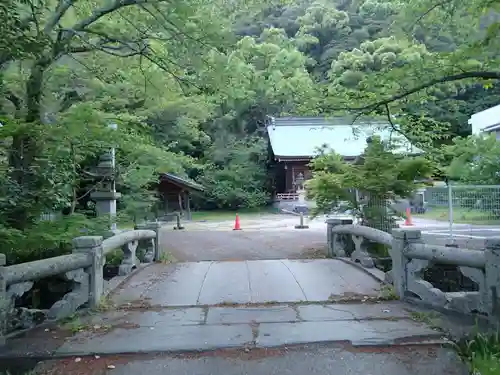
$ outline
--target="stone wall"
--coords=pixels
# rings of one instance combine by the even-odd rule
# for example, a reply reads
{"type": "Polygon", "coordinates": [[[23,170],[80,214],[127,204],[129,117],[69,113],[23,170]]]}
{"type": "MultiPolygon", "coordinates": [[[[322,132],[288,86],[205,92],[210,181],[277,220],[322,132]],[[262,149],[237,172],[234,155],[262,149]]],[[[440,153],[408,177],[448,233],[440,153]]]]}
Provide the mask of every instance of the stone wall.
{"type": "Polygon", "coordinates": [[[431,244],[426,244],[422,239],[420,230],[398,229],[393,231],[393,243],[391,247],[391,256],[393,260],[392,274],[394,286],[398,294],[402,298],[411,296],[437,308],[454,310],[465,313],[480,313],[496,321],[500,316],[497,292],[500,288],[500,239],[496,238],[486,239],[484,249],[471,249],[450,247],[431,244]],[[461,285],[456,291],[450,292],[440,289],[438,283],[425,280],[425,273],[436,264],[458,267],[465,280],[471,280],[461,285]]]}

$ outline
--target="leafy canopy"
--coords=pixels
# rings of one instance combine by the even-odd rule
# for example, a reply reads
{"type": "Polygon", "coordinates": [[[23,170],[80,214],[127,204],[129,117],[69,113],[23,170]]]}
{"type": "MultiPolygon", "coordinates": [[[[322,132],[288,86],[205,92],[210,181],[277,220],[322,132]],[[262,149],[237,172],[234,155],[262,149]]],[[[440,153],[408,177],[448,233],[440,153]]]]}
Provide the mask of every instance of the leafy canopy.
{"type": "Polygon", "coordinates": [[[472,136],[465,138],[455,138],[452,144],[443,147],[443,154],[446,158],[444,163],[447,175],[452,179],[468,184],[475,185],[495,185],[500,184],[500,145],[494,134],[487,136],[472,136]]]}
{"type": "MultiPolygon", "coordinates": [[[[310,163],[313,172],[313,178],[307,182],[308,194],[310,198],[315,200],[317,207],[315,213],[330,213],[345,204],[366,222],[377,216],[377,221],[381,223],[387,215],[387,207],[390,200],[411,197],[417,186],[417,181],[428,178],[432,171],[430,163],[423,157],[413,157],[400,155],[393,153],[397,143],[384,143],[378,136],[372,137],[360,159],[352,163],[344,161],[342,157],[331,150],[325,150],[310,163]],[[377,210],[366,211],[366,207],[371,209],[375,207],[377,210]],[[361,201],[359,194],[367,199],[361,201]]],[[[387,230],[379,225],[380,229],[387,230]]]]}

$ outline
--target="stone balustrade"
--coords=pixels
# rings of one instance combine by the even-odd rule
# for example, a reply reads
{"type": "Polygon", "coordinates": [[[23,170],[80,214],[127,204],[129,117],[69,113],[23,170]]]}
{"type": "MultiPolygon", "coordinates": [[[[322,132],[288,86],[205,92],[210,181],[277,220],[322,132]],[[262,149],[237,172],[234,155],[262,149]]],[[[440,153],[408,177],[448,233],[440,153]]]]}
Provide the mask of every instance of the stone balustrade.
{"type": "Polygon", "coordinates": [[[465,313],[478,313],[489,317],[495,320],[500,317],[498,294],[500,287],[500,238],[486,238],[484,249],[464,249],[423,243],[420,230],[396,229],[392,231],[393,241],[390,252],[393,263],[392,274],[393,282],[396,292],[401,298],[412,297],[436,308],[441,308],[453,310],[465,313]],[[478,285],[478,291],[444,292],[436,287],[424,277],[425,271],[435,264],[449,264],[457,266],[462,274],[473,281],[478,285]]]}
{"type": "Polygon", "coordinates": [[[398,296],[402,299],[410,299],[438,309],[446,309],[468,314],[475,313],[487,316],[495,321],[500,317],[500,302],[497,297],[500,289],[500,238],[485,238],[484,246],[478,249],[457,248],[423,242],[421,231],[416,229],[393,229],[392,234],[359,225],[353,225],[339,219],[329,219],[327,235],[329,255],[333,257],[340,257],[357,263],[366,268],[373,268],[377,257],[370,252],[370,245],[377,243],[388,247],[391,263],[391,269],[385,273],[385,281],[392,283],[398,296]],[[461,276],[477,286],[475,290],[470,290],[464,285],[458,285],[458,291],[448,292],[436,287],[446,282],[444,273],[438,268],[444,266],[456,267],[461,276]],[[428,277],[428,270],[438,267],[433,276],[428,277]]]}
{"type": "MultiPolygon", "coordinates": [[[[56,302],[47,311],[35,310],[31,312],[42,316],[36,320],[54,320],[69,316],[78,309],[85,306],[92,308],[98,306],[106,290],[106,284],[103,273],[107,253],[120,248],[123,252],[123,259],[119,269],[119,275],[124,276],[135,270],[141,262],[137,256],[137,250],[142,248],[145,253],[142,262],[150,262],[160,260],[162,255],[159,240],[161,223],[156,223],[141,224],[137,230],[119,232],[106,239],[101,236],[84,236],[73,239],[73,250],[71,254],[54,257],[30,262],[7,266],[5,255],[0,254],[0,345],[5,342],[5,334],[12,329],[9,325],[15,315],[20,315],[15,306],[15,301],[31,289],[36,281],[47,277],[58,276],[71,283],[72,289],[56,302]]],[[[24,309],[24,314],[29,314],[29,309],[24,309]]]]}
{"type": "Polygon", "coordinates": [[[328,229],[328,234],[327,238],[329,253],[330,256],[341,257],[349,257],[352,261],[360,263],[363,267],[372,268],[375,266],[375,262],[369,251],[369,246],[372,242],[387,246],[391,246],[392,236],[388,233],[372,228],[360,225],[353,225],[351,219],[327,219],[328,229]]]}

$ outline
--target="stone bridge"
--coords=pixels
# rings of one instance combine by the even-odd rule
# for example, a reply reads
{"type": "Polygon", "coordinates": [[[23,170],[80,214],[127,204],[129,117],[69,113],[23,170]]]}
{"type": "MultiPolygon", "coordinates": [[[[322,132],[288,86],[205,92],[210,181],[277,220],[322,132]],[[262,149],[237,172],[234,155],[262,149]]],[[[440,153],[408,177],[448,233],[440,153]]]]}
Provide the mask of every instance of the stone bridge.
{"type": "MultiPolygon", "coordinates": [[[[81,237],[74,239],[74,254],[18,265],[0,267],[1,317],[3,337],[2,358],[33,357],[46,360],[62,356],[87,365],[105,355],[204,353],[215,350],[237,350],[242,356],[261,352],[298,350],[280,368],[296,371],[309,360],[296,364],[293,359],[306,355],[315,344],[314,357],[329,349],[328,358],[337,358],[344,373],[359,372],[366,366],[375,366],[374,374],[466,374],[465,368],[450,350],[442,347],[450,338],[449,334],[466,331],[476,324],[469,314],[480,312],[485,321],[495,321],[499,317],[494,291],[500,287],[500,242],[494,239],[487,240],[484,249],[459,249],[423,243],[419,230],[396,229],[392,235],[357,225],[345,225],[339,220],[330,220],[329,224],[304,230],[293,230],[288,225],[263,228],[254,227],[240,232],[192,225],[185,230],[170,231],[158,223],[146,224],[133,231],[122,232],[106,239],[99,237],[81,237]],[[9,319],[18,312],[13,302],[33,286],[33,281],[59,273],[73,283],[73,289],[43,313],[47,321],[23,334],[9,332],[9,319]],[[425,279],[423,271],[436,264],[453,265],[477,287],[472,291],[442,291],[425,279]],[[108,281],[102,277],[106,256],[111,250],[122,247],[124,255],[118,276],[108,281]],[[373,242],[389,247],[391,268],[386,272],[376,267],[378,260],[371,250],[373,242]],[[188,262],[170,263],[164,254],[171,249],[178,257],[182,250],[189,253],[190,246],[198,248],[198,256],[188,262]],[[326,259],[303,259],[311,244],[325,247],[326,259]],[[377,350],[387,365],[359,349],[375,347],[400,348],[390,354],[377,350]],[[410,367],[400,353],[409,346],[417,354],[410,367]],[[341,361],[352,356],[348,366],[341,361]],[[266,246],[271,248],[265,260],[266,246]],[[244,248],[253,248],[246,254],[244,248]]],[[[172,371],[208,374],[199,363],[177,363],[170,356],[151,367],[151,372],[161,363],[172,371]]],[[[151,359],[129,360],[120,373],[133,374],[136,365],[151,359]]],[[[324,356],[312,366],[324,366],[318,373],[331,373],[324,356]]],[[[117,370],[108,360],[105,371],[86,372],[94,374],[117,370]]],[[[226,370],[230,374],[242,374],[249,370],[242,364],[245,370],[226,370]]],[[[266,367],[255,372],[272,373],[272,369],[266,367]]],[[[219,365],[213,363],[208,365],[214,372],[219,365]]]]}

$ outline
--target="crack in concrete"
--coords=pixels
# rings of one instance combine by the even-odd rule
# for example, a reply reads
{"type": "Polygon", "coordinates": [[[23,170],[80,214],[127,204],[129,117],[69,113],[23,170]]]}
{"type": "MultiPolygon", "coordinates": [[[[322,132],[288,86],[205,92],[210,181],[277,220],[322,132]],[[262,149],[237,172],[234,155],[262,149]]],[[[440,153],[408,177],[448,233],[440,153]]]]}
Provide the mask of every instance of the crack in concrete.
{"type": "Polygon", "coordinates": [[[223,302],[214,304],[198,304],[176,305],[147,304],[147,306],[142,305],[138,306],[133,303],[143,301],[134,301],[130,302],[130,305],[121,305],[116,307],[116,311],[149,311],[174,309],[199,308],[214,308],[218,307],[235,308],[242,308],[246,307],[250,308],[267,307],[272,307],[281,306],[286,307],[314,305],[328,306],[335,305],[377,305],[385,301],[376,297],[366,300],[363,298],[355,298],[342,296],[338,296],[338,299],[332,300],[333,299],[313,301],[285,301],[281,302],[275,301],[264,302],[234,303],[228,304],[223,302]]]}
{"type": "Polygon", "coordinates": [[[199,300],[202,292],[203,290],[204,285],[207,278],[207,276],[214,262],[212,260],[209,265],[205,274],[202,282],[201,285],[196,301],[198,305],[199,304],[199,300]]]}
{"type": "Polygon", "coordinates": [[[283,261],[284,260],[279,260],[282,265],[289,271],[296,283],[300,289],[303,295],[307,302],[307,297],[303,288],[297,279],[295,275],[291,270],[283,261]]]}
{"type": "Polygon", "coordinates": [[[209,307],[203,307],[203,315],[204,313],[203,319],[203,323],[201,324],[206,324],[207,322],[209,310],[209,307]]]}
{"type": "Polygon", "coordinates": [[[247,277],[249,292],[250,299],[252,299],[252,288],[250,275],[250,271],[247,260],[246,262],[245,260],[245,265],[247,272],[247,277]]]}
{"type": "Polygon", "coordinates": [[[333,311],[336,311],[346,313],[352,316],[352,320],[357,320],[356,316],[355,315],[352,311],[344,310],[345,309],[335,308],[333,307],[328,305],[324,305],[323,307],[333,311]]]}
{"type": "Polygon", "coordinates": [[[304,321],[302,317],[301,316],[300,311],[298,307],[298,305],[293,305],[295,306],[290,306],[295,312],[297,321],[304,321]]]}

